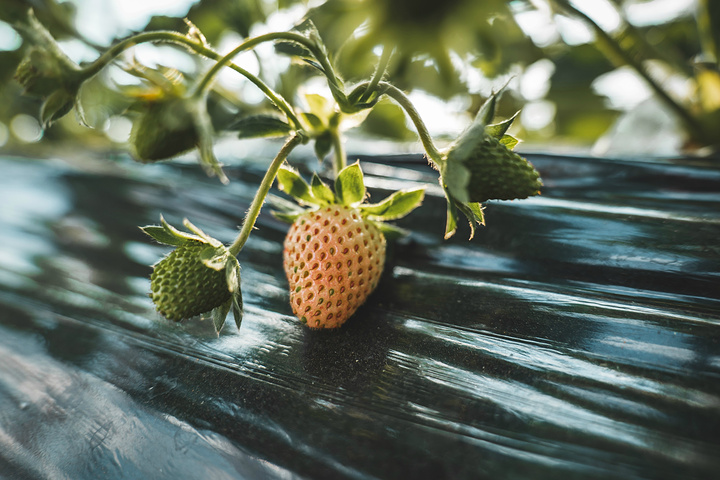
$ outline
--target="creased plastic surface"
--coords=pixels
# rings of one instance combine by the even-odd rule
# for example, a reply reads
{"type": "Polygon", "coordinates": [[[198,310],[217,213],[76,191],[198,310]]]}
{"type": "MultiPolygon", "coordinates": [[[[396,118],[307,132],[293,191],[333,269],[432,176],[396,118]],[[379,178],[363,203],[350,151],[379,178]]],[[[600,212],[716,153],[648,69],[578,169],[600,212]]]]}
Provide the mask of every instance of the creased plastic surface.
{"type": "MultiPolygon", "coordinates": [[[[462,227],[451,241],[442,241],[445,207],[437,189],[431,187],[423,207],[398,223],[415,233],[393,247],[379,289],[342,330],[329,333],[308,331],[291,316],[281,264],[281,243],[287,227],[263,212],[258,227],[240,256],[246,313],[239,335],[230,322],[217,338],[210,320],[176,325],[158,318],[148,297],[150,265],[169,250],[145,237],[136,226],[157,223],[160,214],[177,225],[185,216],[213,236],[229,243],[249,204],[262,170],[252,166],[227,170],[233,182],[225,188],[194,167],[123,165],[105,172],[83,173],[58,161],[1,159],[0,185],[0,473],[11,478],[713,478],[720,464],[720,171],[709,162],[646,163],[530,155],[546,184],[543,196],[525,201],[488,204],[486,223],[471,243],[462,227]]],[[[433,174],[418,157],[398,157],[391,166],[367,163],[365,176],[375,201],[399,186],[392,178],[398,175],[436,186],[433,174]]]]}

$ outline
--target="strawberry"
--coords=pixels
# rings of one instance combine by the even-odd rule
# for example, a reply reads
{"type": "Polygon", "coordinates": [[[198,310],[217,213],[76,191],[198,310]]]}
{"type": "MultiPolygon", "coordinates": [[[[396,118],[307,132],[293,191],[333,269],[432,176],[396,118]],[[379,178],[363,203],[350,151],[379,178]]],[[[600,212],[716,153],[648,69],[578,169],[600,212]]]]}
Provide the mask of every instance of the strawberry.
{"type": "Polygon", "coordinates": [[[224,303],[231,298],[231,293],[228,288],[225,272],[210,268],[201,262],[200,257],[201,252],[208,246],[204,243],[191,240],[178,247],[154,266],[151,278],[151,297],[159,313],[171,320],[178,321],[195,316],[208,311],[224,303]]]}
{"type": "Polygon", "coordinates": [[[512,151],[518,140],[506,133],[517,115],[499,123],[489,124],[495,113],[499,92],[492,95],[481,108],[473,122],[438,159],[441,181],[448,203],[448,215],[445,238],[452,236],[456,232],[458,210],[469,219],[471,231],[470,239],[474,236],[475,224],[484,225],[484,217],[481,203],[490,200],[508,200],[521,199],[540,194],[542,182],[536,169],[524,158],[512,151]]]}
{"type": "Polygon", "coordinates": [[[183,224],[192,232],[183,232],[170,225],[161,217],[161,225],[141,227],[143,231],[161,244],[175,246],[174,250],[152,267],[150,296],[159,313],[170,320],[179,321],[210,312],[217,332],[222,328],[228,313],[232,309],[238,329],[242,320],[242,297],[240,287],[240,267],[236,257],[219,241],[211,237],[187,220],[183,224]]]}
{"type": "Polygon", "coordinates": [[[279,187],[302,204],[310,206],[308,211],[286,206],[284,213],[275,212],[276,216],[293,223],[284,241],[283,264],[290,288],[290,301],[293,312],[305,324],[313,329],[338,328],[362,305],[377,286],[384,267],[386,252],[386,235],[396,235],[404,232],[383,222],[403,217],[420,204],[424,195],[424,189],[402,190],[392,194],[377,204],[363,204],[366,194],[363,176],[359,164],[355,163],[341,170],[335,182],[335,193],[315,175],[310,186],[292,169],[282,167],[278,173],[279,187]]]}
{"type": "Polygon", "coordinates": [[[341,205],[333,205],[317,210],[308,212],[298,217],[292,225],[284,241],[283,264],[290,287],[290,301],[294,314],[311,328],[336,328],[342,325],[366,300],[378,284],[385,263],[386,239],[382,232],[372,223],[363,218],[360,210],[341,205]]]}
{"type": "Polygon", "coordinates": [[[537,171],[527,160],[510,150],[493,137],[489,135],[485,135],[482,141],[474,149],[471,156],[465,161],[465,167],[470,171],[470,180],[468,186],[469,202],[484,202],[491,199],[504,200],[521,199],[538,194],[542,185],[537,171]]]}

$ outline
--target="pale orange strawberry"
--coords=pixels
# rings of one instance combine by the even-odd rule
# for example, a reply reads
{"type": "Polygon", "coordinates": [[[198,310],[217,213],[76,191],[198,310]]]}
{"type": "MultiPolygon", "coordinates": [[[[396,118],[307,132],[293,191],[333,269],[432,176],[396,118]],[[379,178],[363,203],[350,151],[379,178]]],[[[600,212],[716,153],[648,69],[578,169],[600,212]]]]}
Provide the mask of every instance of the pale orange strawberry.
{"type": "Polygon", "coordinates": [[[376,287],[384,267],[386,248],[386,238],[373,222],[364,219],[359,209],[348,206],[334,204],[304,213],[293,222],[284,242],[284,267],[290,286],[290,298],[293,311],[302,322],[315,329],[339,327],[363,304],[376,287]]]}

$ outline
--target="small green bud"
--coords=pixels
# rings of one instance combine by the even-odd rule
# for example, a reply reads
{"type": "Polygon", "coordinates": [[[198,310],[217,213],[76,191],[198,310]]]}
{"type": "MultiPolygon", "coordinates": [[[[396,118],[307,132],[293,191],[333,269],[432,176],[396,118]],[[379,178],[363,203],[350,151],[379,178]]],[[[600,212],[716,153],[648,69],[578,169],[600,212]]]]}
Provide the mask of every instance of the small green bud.
{"type": "Polygon", "coordinates": [[[134,157],[142,163],[149,163],[170,158],[188,151],[198,146],[200,138],[196,127],[194,106],[191,100],[179,96],[167,95],[155,101],[148,102],[143,113],[135,121],[132,128],[130,141],[134,157]]]}
{"type": "Polygon", "coordinates": [[[151,291],[150,296],[160,314],[171,320],[178,321],[208,312],[228,301],[232,294],[228,286],[227,276],[224,268],[219,270],[211,268],[201,260],[201,254],[208,249],[208,244],[203,242],[190,240],[178,247],[154,266],[151,278],[151,291]]]}
{"type": "Polygon", "coordinates": [[[474,148],[469,156],[464,161],[464,165],[471,175],[467,187],[469,202],[484,202],[488,200],[507,200],[520,199],[539,194],[542,185],[539,174],[527,160],[509,149],[492,136],[484,135],[483,140],[474,148]]]}

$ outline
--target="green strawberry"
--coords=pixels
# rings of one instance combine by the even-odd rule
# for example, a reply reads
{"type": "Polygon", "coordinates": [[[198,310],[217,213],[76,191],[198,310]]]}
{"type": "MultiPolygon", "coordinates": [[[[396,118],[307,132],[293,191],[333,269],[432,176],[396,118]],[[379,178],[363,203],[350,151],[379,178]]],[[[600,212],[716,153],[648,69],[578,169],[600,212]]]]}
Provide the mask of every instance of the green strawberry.
{"type": "Polygon", "coordinates": [[[151,299],[155,304],[159,313],[171,320],[178,321],[189,318],[209,311],[223,304],[231,297],[224,270],[217,270],[210,268],[200,260],[200,255],[208,246],[204,243],[193,240],[178,247],[154,266],[151,278],[151,299]]]}
{"type": "Polygon", "coordinates": [[[510,150],[493,136],[485,135],[482,141],[475,148],[469,158],[465,159],[464,166],[470,171],[470,179],[468,189],[469,202],[484,202],[488,200],[506,200],[521,199],[538,194],[542,185],[538,172],[527,160],[510,150]]]}
{"type": "Polygon", "coordinates": [[[242,319],[242,296],[240,286],[240,267],[236,257],[220,242],[206,234],[187,220],[183,223],[192,233],[183,232],[171,226],[161,216],[161,225],[141,227],[143,231],[160,243],[177,247],[173,251],[155,265],[151,277],[151,291],[150,296],[160,314],[171,320],[178,321],[210,312],[217,332],[223,327],[228,312],[232,309],[236,324],[239,329],[242,319]]]}

